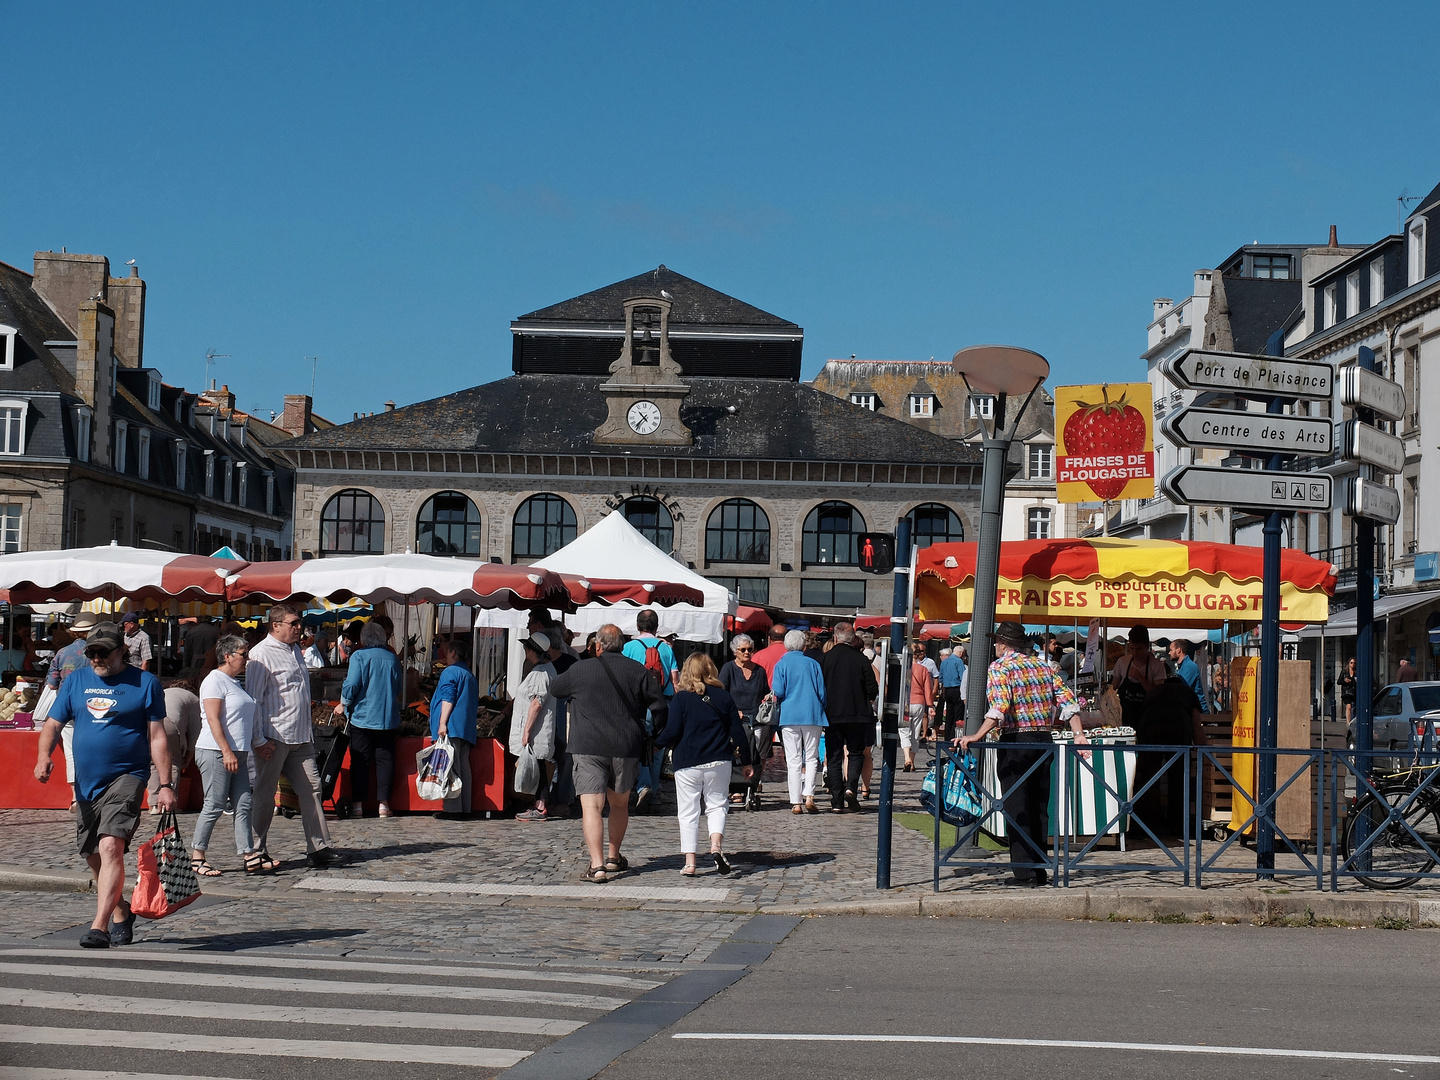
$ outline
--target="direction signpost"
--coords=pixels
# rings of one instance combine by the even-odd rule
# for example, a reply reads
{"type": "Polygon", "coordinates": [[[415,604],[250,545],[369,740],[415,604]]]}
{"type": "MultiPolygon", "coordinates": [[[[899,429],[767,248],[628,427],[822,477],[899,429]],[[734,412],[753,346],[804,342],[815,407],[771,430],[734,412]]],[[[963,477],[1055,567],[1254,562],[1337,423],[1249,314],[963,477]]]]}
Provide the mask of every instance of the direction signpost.
{"type": "Polygon", "coordinates": [[[1268,456],[1275,453],[1321,455],[1330,453],[1333,445],[1333,427],[1329,418],[1278,415],[1213,408],[1188,407],[1170,415],[1162,422],[1162,430],[1176,443],[1192,447],[1210,447],[1259,456],[1268,456]]]}
{"type": "Polygon", "coordinates": [[[1317,512],[1329,510],[1332,504],[1332,478],[1324,474],[1310,474],[1280,471],[1198,466],[1184,466],[1169,473],[1161,482],[1162,491],[1174,502],[1181,504],[1226,505],[1261,512],[1276,510],[1317,512]]]}
{"type": "MultiPolygon", "coordinates": [[[[1357,363],[1342,369],[1341,392],[1341,402],[1343,406],[1372,411],[1384,419],[1393,421],[1402,419],[1405,412],[1405,394],[1402,386],[1357,363]]],[[[1365,350],[1370,352],[1373,362],[1373,351],[1365,350]]]]}
{"type": "Polygon", "coordinates": [[[1347,515],[1386,525],[1393,525],[1399,518],[1401,506],[1399,493],[1392,487],[1370,479],[1358,478],[1351,481],[1348,486],[1345,510],[1347,515]]]}
{"type": "Polygon", "coordinates": [[[1370,465],[1388,474],[1394,474],[1402,471],[1405,457],[1403,440],[1357,420],[1344,422],[1341,438],[1341,450],[1346,459],[1370,465]]]}
{"type": "Polygon", "coordinates": [[[1332,367],[1326,363],[1290,360],[1264,355],[1212,352],[1191,349],[1166,362],[1162,369],[1172,382],[1183,388],[1205,391],[1217,391],[1256,397],[1274,396],[1312,400],[1329,400],[1332,395],[1332,367]]]}

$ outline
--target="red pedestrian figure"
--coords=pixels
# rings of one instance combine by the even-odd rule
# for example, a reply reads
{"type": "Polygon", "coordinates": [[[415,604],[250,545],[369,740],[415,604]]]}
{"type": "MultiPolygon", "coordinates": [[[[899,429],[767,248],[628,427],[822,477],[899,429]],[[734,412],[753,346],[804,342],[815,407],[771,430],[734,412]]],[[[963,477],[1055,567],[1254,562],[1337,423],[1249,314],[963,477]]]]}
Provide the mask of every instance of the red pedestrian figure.
{"type": "Polygon", "coordinates": [[[874,563],[874,549],[873,542],[867,537],[864,541],[862,548],[862,554],[863,566],[868,567],[873,567],[874,563]]]}

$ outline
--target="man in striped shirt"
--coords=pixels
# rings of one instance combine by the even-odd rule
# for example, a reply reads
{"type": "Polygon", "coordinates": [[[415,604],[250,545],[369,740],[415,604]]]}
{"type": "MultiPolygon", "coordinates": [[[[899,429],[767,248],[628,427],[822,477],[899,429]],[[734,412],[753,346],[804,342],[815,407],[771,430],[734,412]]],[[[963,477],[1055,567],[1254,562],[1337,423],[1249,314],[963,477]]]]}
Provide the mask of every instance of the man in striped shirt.
{"type": "MultiPolygon", "coordinates": [[[[987,715],[977,733],[954,740],[962,750],[981,740],[998,725],[1003,743],[1052,745],[1051,732],[1057,710],[1060,720],[1070,722],[1077,746],[1087,743],[1078,715],[1079,707],[1070,689],[1045,660],[1032,655],[1023,625],[1009,621],[996,627],[995,658],[987,672],[987,715]]],[[[998,750],[997,773],[1003,796],[1011,851],[1012,883],[1020,885],[1045,885],[1049,879],[1046,870],[1033,864],[1048,864],[1049,834],[1050,762],[1039,758],[1036,750],[1006,745],[998,750]]]]}

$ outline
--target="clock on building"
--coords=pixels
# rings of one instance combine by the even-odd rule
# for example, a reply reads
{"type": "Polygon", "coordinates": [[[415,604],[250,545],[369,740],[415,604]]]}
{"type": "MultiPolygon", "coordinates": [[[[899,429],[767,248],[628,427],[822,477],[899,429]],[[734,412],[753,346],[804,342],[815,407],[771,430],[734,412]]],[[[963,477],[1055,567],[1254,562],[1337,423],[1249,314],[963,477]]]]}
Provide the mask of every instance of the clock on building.
{"type": "Polygon", "coordinates": [[[643,400],[637,402],[630,407],[627,414],[627,421],[630,428],[638,434],[647,435],[657,430],[661,422],[661,413],[659,408],[653,401],[643,400]]]}

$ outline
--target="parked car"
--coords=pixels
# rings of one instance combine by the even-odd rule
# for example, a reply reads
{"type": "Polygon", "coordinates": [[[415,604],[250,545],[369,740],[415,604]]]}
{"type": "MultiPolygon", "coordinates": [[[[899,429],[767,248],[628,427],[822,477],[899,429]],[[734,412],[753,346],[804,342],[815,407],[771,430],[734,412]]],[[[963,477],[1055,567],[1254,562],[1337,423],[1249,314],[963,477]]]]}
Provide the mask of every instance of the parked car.
{"type": "MultiPolygon", "coordinates": [[[[1373,707],[1373,748],[1378,751],[1387,749],[1404,752],[1407,756],[1390,759],[1376,759],[1376,769],[1401,769],[1408,763],[1418,745],[1416,738],[1428,726],[1440,725],[1440,681],[1418,682],[1388,684],[1375,695],[1373,707]]],[[[1348,728],[1347,743],[1353,749],[1355,725],[1353,719],[1348,728]]],[[[1432,734],[1430,746],[1434,749],[1435,739],[1432,734]]]]}

